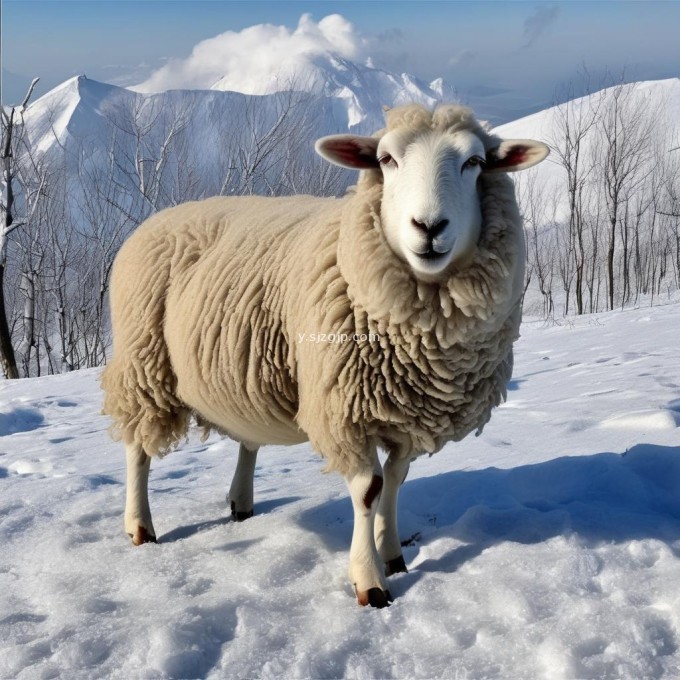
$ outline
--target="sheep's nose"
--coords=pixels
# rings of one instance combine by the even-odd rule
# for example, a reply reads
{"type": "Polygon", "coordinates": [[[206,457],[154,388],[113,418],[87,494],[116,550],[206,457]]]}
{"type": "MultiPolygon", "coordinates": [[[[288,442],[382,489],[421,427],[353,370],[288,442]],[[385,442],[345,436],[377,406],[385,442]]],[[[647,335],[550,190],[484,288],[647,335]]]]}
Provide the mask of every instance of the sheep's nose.
{"type": "Polygon", "coordinates": [[[439,221],[425,222],[412,218],[411,222],[414,227],[425,234],[430,239],[436,238],[446,227],[449,223],[449,219],[443,219],[439,221]]]}

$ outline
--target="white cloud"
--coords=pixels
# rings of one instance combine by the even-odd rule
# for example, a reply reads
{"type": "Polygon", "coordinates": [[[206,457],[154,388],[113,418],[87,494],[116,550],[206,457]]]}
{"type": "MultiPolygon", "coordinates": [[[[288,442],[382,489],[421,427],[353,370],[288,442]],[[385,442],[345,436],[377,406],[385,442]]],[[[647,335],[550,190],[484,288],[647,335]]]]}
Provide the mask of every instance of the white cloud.
{"type": "Polygon", "coordinates": [[[366,41],[357,33],[352,24],[339,14],[328,15],[316,23],[309,14],[302,14],[296,29],[268,24],[260,24],[246,28],[239,32],[228,31],[197,44],[187,59],[172,58],[145,81],[131,89],[147,92],[181,88],[198,89],[209,88],[221,80],[220,89],[228,89],[251,94],[261,94],[277,89],[277,82],[283,82],[295,77],[305,77],[310,59],[317,55],[330,51],[352,60],[365,58],[366,41]]]}

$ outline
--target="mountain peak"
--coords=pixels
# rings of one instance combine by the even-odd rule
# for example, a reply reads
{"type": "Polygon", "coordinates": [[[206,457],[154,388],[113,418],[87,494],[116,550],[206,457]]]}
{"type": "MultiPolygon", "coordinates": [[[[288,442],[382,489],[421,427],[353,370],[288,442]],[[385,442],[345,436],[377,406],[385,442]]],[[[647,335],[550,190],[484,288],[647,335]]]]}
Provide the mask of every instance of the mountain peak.
{"type": "Polygon", "coordinates": [[[434,88],[409,73],[396,74],[374,67],[370,59],[364,64],[360,64],[337,53],[328,51],[321,53],[304,55],[304,59],[298,59],[294,66],[289,64],[287,70],[288,75],[270,74],[265,78],[244,83],[239,76],[225,75],[213,85],[211,89],[226,91],[234,90],[249,94],[265,95],[283,91],[296,90],[311,92],[339,100],[348,108],[350,127],[355,127],[367,121],[375,111],[381,110],[383,105],[393,106],[415,101],[431,108],[445,99],[455,99],[455,89],[444,83],[442,77],[433,82],[434,88]]]}

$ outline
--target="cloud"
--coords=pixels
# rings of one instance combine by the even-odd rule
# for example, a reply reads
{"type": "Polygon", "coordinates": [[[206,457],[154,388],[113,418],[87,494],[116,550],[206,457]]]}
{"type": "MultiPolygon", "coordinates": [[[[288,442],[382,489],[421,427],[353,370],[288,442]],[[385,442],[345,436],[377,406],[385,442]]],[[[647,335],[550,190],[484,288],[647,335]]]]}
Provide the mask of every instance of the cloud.
{"type": "Polygon", "coordinates": [[[533,45],[556,19],[561,9],[557,6],[549,7],[544,6],[536,8],[535,12],[524,21],[523,40],[524,41],[523,48],[527,48],[533,45]]]}
{"type": "Polygon", "coordinates": [[[328,51],[353,60],[365,59],[366,40],[359,35],[351,23],[339,14],[329,15],[315,23],[310,14],[303,14],[294,31],[285,26],[261,24],[246,28],[239,32],[229,31],[198,43],[186,59],[172,58],[146,80],[130,89],[145,92],[161,91],[180,88],[197,89],[209,88],[219,81],[221,89],[228,89],[251,94],[262,94],[277,89],[277,81],[282,82],[295,77],[304,77],[311,58],[328,51]]]}

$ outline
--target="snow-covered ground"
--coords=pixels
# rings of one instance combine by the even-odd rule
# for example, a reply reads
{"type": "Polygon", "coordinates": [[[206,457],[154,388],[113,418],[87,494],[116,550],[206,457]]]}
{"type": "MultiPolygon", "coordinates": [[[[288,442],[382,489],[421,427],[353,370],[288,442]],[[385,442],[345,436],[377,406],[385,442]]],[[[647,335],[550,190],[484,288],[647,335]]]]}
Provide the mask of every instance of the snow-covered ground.
{"type": "Polygon", "coordinates": [[[235,464],[235,444],[214,438],[202,445],[195,436],[182,450],[152,465],[151,502],[160,543],[133,549],[122,529],[124,465],[120,446],[108,440],[106,419],[99,414],[98,370],[26,381],[0,382],[0,678],[513,678],[680,678],[680,304],[584,317],[552,327],[527,321],[516,350],[516,369],[507,404],[498,409],[485,431],[414,465],[400,497],[402,538],[411,539],[404,552],[410,573],[392,577],[393,606],[383,610],[358,607],[345,577],[352,521],[350,504],[340,477],[321,474],[322,462],[307,446],[263,449],[256,474],[256,517],[242,524],[231,523],[224,496],[235,464]]]}

